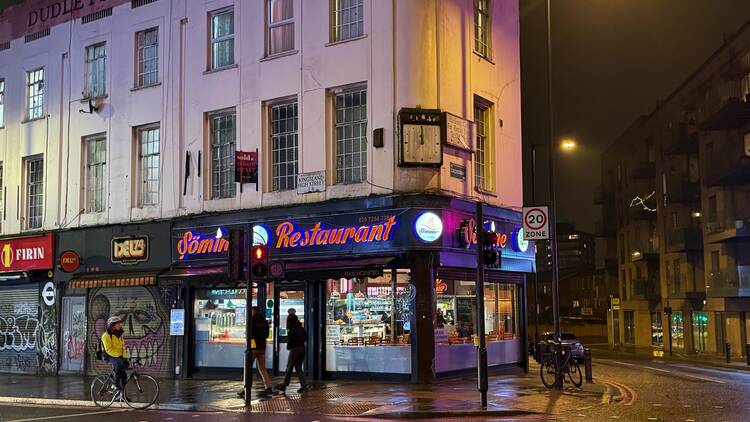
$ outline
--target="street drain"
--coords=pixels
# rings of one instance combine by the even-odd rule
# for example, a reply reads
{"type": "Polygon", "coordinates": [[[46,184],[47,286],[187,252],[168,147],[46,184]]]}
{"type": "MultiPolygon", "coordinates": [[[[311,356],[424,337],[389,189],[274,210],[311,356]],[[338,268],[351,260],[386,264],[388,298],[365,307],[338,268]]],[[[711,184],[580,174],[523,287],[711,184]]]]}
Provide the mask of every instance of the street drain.
{"type": "Polygon", "coordinates": [[[377,408],[381,406],[380,405],[364,402],[351,402],[349,403],[337,403],[328,408],[324,407],[321,411],[321,413],[325,414],[341,416],[358,416],[377,408]]]}
{"type": "Polygon", "coordinates": [[[352,402],[348,403],[336,402],[329,402],[322,400],[297,399],[285,397],[280,397],[255,403],[252,407],[252,412],[265,413],[300,413],[345,416],[357,416],[379,407],[381,405],[365,402],[352,402]]]}

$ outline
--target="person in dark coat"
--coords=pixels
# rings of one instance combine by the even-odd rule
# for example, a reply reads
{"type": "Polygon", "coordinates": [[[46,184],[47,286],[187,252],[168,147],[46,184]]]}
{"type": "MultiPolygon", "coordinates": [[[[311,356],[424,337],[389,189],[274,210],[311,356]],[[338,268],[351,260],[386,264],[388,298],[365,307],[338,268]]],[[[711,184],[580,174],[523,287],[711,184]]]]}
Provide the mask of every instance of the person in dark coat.
{"type": "MultiPolygon", "coordinates": [[[[252,361],[256,361],[256,366],[261,376],[265,389],[261,394],[270,396],[273,392],[272,388],[272,380],[270,375],[266,368],[265,361],[266,341],[269,335],[270,327],[268,322],[260,311],[259,307],[253,307],[251,320],[252,328],[252,340],[251,344],[252,354],[252,361]]],[[[245,393],[243,388],[238,394],[239,397],[244,398],[245,393]]]]}
{"type": "Polygon", "coordinates": [[[298,317],[294,314],[290,314],[287,319],[287,350],[289,350],[289,355],[283,383],[279,384],[276,388],[280,391],[284,392],[289,384],[292,376],[292,370],[295,370],[300,380],[301,386],[297,393],[302,393],[308,390],[308,386],[303,368],[303,362],[305,361],[307,334],[298,317]]]}

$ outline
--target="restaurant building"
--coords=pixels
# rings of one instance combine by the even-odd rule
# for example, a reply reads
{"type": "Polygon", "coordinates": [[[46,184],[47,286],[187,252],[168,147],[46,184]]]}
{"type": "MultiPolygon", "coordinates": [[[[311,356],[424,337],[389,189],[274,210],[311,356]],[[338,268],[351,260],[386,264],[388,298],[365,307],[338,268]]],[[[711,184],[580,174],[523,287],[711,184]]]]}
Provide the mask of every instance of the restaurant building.
{"type": "MultiPolygon", "coordinates": [[[[160,281],[182,286],[186,317],[184,364],[188,375],[243,367],[247,305],[243,283],[228,279],[228,231],[234,228],[246,229],[254,223],[253,242],[269,245],[270,274],[269,283],[258,282],[253,290],[252,305],[261,307],[273,325],[267,346],[266,366],[278,374],[286,366],[286,316],[292,307],[309,332],[307,367],[314,379],[375,377],[423,380],[476,367],[475,348],[472,339],[476,325],[476,251],[469,228],[475,227],[475,203],[441,196],[414,195],[378,197],[264,211],[208,215],[175,222],[172,232],[172,271],[159,276],[160,281]]],[[[495,227],[502,254],[502,268],[486,271],[485,298],[485,320],[490,365],[525,365],[524,303],[525,273],[534,271],[534,250],[523,237],[519,213],[494,207],[485,207],[486,225],[495,227]]]]}

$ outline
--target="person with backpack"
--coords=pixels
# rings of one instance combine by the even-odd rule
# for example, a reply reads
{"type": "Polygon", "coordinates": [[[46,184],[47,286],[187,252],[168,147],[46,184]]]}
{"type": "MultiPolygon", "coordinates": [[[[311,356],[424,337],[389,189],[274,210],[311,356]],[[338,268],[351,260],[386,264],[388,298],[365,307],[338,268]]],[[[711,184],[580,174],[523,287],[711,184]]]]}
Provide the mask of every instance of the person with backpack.
{"type": "Polygon", "coordinates": [[[101,341],[102,350],[104,359],[112,365],[115,376],[115,385],[118,390],[122,391],[126,377],[126,370],[129,366],[127,351],[125,347],[125,341],[123,335],[124,331],[121,326],[121,317],[113,316],[107,320],[106,327],[106,331],[102,334],[101,341]]]}
{"type": "Polygon", "coordinates": [[[283,383],[276,386],[277,390],[284,392],[291,381],[292,370],[295,370],[300,380],[301,386],[297,393],[302,393],[308,390],[305,374],[303,368],[303,363],[305,359],[306,349],[307,334],[298,317],[294,313],[290,313],[287,318],[287,350],[289,350],[289,355],[283,383]]]}

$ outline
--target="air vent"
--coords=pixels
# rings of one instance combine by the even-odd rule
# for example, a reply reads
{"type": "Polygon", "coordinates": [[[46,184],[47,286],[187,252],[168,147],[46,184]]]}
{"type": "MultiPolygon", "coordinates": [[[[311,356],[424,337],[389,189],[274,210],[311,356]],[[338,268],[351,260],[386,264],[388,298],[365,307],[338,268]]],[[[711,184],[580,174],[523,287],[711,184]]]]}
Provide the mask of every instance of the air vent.
{"type": "Polygon", "coordinates": [[[159,0],[131,0],[131,8],[134,8],[132,9],[139,7],[158,1],[159,0]]]}
{"type": "Polygon", "coordinates": [[[11,45],[11,42],[9,41],[7,41],[3,43],[0,43],[0,51],[6,50],[10,49],[11,45]]]}
{"type": "Polygon", "coordinates": [[[108,17],[112,15],[112,8],[109,8],[96,12],[86,15],[81,18],[81,23],[86,24],[98,20],[108,17]]]}
{"type": "Polygon", "coordinates": [[[25,42],[28,43],[39,39],[50,35],[51,32],[49,27],[45,29],[25,36],[25,42]]]}

